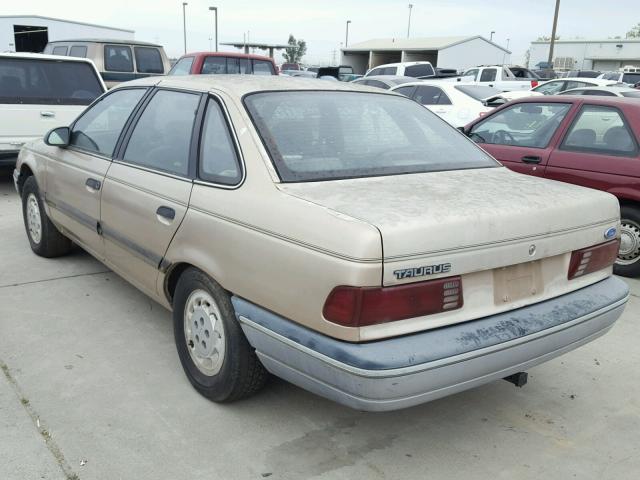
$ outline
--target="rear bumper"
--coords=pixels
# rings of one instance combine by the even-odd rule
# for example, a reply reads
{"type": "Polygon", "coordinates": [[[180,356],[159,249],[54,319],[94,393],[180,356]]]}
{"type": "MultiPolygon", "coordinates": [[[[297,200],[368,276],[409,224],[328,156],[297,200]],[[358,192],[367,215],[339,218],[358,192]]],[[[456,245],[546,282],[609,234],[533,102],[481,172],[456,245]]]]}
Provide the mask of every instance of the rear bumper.
{"type": "Polygon", "coordinates": [[[325,336],[289,321],[237,297],[232,300],[244,332],[263,364],[271,373],[312,392],[359,410],[382,411],[405,408],[459,392],[530,368],[583,345],[606,333],[622,313],[628,298],[628,286],[618,278],[612,277],[580,290],[524,308],[477,320],[401,337],[360,344],[344,342],[325,336]]]}

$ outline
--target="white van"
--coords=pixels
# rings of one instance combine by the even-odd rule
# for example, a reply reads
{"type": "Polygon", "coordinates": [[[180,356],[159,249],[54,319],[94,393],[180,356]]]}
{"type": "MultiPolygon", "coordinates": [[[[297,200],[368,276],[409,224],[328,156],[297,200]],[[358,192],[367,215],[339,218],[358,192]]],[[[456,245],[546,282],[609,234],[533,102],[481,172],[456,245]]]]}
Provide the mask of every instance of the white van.
{"type": "Polygon", "coordinates": [[[70,124],[87,106],[106,91],[106,87],[93,63],[85,59],[27,53],[0,53],[0,165],[15,165],[15,158],[23,144],[42,137],[47,131],[57,126],[70,124]]]}

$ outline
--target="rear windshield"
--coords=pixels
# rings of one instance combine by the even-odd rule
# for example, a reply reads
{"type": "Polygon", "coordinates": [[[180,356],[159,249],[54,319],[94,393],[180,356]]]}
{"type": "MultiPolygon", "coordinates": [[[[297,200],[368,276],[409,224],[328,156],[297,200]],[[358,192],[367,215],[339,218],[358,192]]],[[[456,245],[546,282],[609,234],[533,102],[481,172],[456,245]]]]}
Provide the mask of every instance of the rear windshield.
{"type": "Polygon", "coordinates": [[[622,78],[622,82],[624,83],[631,84],[635,84],[639,82],[640,82],[640,73],[625,73],[622,78]]]}
{"type": "Polygon", "coordinates": [[[91,65],[85,62],[57,61],[47,60],[0,58],[0,103],[9,104],[87,105],[103,93],[103,89],[94,70],[91,65]]]}
{"type": "Polygon", "coordinates": [[[493,87],[476,85],[456,85],[455,88],[463,93],[476,100],[483,100],[490,97],[502,94],[502,91],[493,87]]]}
{"type": "Polygon", "coordinates": [[[135,47],[134,49],[136,61],[137,72],[142,73],[153,73],[160,74],[164,73],[164,67],[159,49],[151,47],[135,47]]]}
{"type": "Polygon", "coordinates": [[[500,166],[457,131],[428,110],[409,99],[400,96],[359,92],[300,91],[258,93],[247,96],[244,102],[283,182],[314,181],[488,167],[500,166]]]}
{"type": "Polygon", "coordinates": [[[433,68],[430,64],[418,64],[416,65],[409,66],[405,68],[404,76],[407,76],[416,78],[423,77],[428,77],[436,75],[433,68]]]}

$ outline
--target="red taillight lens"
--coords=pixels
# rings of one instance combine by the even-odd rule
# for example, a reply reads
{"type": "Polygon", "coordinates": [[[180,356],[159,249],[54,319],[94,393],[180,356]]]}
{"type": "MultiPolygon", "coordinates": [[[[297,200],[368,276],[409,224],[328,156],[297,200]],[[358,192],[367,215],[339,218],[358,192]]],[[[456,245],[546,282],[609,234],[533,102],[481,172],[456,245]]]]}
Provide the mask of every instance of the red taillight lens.
{"type": "Polygon", "coordinates": [[[568,273],[568,279],[573,279],[605,268],[613,265],[617,257],[619,249],[620,241],[618,239],[614,240],[572,252],[568,273]]]}
{"type": "Polygon", "coordinates": [[[533,88],[537,86],[538,86],[539,82],[536,80],[532,80],[531,83],[531,88],[533,88]]]}
{"type": "Polygon", "coordinates": [[[395,321],[457,309],[463,306],[462,284],[460,276],[390,287],[361,287],[341,286],[334,288],[327,298],[323,310],[323,315],[328,321],[350,327],[357,327],[395,321]]]}

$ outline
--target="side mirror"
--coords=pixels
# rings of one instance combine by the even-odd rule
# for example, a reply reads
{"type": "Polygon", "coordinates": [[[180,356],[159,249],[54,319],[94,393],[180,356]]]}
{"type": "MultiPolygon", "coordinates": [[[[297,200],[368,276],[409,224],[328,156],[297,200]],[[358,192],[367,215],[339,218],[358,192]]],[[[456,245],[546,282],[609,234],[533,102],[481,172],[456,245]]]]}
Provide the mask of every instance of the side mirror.
{"type": "Polygon", "coordinates": [[[55,146],[63,148],[69,146],[70,142],[70,127],[59,127],[50,131],[46,134],[44,138],[45,144],[51,146],[55,146]]]}

